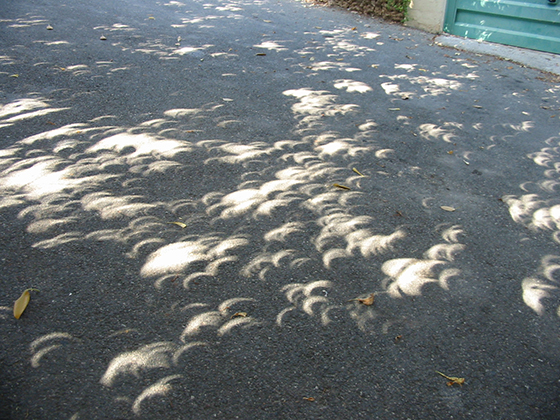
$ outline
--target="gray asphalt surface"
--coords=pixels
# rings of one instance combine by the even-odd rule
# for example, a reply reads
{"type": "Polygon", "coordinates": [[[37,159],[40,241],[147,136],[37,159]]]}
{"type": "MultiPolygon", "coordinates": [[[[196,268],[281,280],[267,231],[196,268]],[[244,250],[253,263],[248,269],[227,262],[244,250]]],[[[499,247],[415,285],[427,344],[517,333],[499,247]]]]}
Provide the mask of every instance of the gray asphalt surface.
{"type": "Polygon", "coordinates": [[[559,196],[560,88],[552,76],[505,61],[433,45],[430,34],[341,11],[290,1],[52,1],[0,1],[0,234],[2,243],[0,278],[0,419],[560,419],[560,203],[559,196]],[[12,303],[29,287],[38,288],[19,321],[12,316],[12,303]],[[451,386],[435,370],[466,381],[451,386]],[[355,301],[375,294],[373,306],[355,301]]]}

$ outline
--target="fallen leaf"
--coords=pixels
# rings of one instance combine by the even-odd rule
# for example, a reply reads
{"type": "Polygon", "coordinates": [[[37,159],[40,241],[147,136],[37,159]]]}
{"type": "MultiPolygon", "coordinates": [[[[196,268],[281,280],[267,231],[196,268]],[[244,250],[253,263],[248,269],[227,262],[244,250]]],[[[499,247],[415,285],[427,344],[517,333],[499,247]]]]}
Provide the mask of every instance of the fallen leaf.
{"type": "Polygon", "coordinates": [[[185,223],[181,222],[167,222],[170,224],[174,224],[182,228],[186,228],[188,226],[185,223]]]}
{"type": "Polygon", "coordinates": [[[448,151],[447,153],[451,155],[455,154],[454,153],[453,151],[448,151]]]}
{"type": "Polygon", "coordinates": [[[366,176],[364,175],[360,172],[354,167],[353,166],[352,170],[359,175],[363,177],[366,176]]]}
{"type": "Polygon", "coordinates": [[[351,27],[351,30],[356,31],[357,29],[357,27],[353,27],[352,29],[351,27]]]}
{"type": "Polygon", "coordinates": [[[48,30],[53,30],[54,28],[50,25],[49,25],[45,28],[48,30]]]}
{"type": "Polygon", "coordinates": [[[449,380],[449,382],[447,382],[447,386],[451,386],[455,384],[457,384],[461,386],[465,383],[465,378],[454,377],[448,376],[438,371],[434,371],[445,378],[449,380]]]}
{"type": "Polygon", "coordinates": [[[108,39],[103,35],[101,35],[100,40],[104,40],[103,41],[108,39]]]}
{"type": "Polygon", "coordinates": [[[474,108],[479,109],[483,109],[483,107],[479,105],[473,105],[474,108]]]}
{"type": "Polygon", "coordinates": [[[315,398],[311,397],[303,397],[303,399],[310,402],[314,402],[315,400],[315,398]]]}
{"type": "Polygon", "coordinates": [[[237,312],[231,316],[231,320],[232,318],[241,317],[247,317],[247,313],[245,312],[237,312]]]}
{"type": "Polygon", "coordinates": [[[348,187],[343,185],[337,184],[336,183],[332,185],[334,187],[347,190],[351,190],[352,189],[348,187]]]}
{"type": "Polygon", "coordinates": [[[266,53],[257,53],[256,56],[266,56],[266,53]]]}
{"type": "Polygon", "coordinates": [[[403,336],[401,335],[399,335],[394,338],[394,339],[396,343],[400,342],[403,338],[403,336]]]}
{"type": "Polygon", "coordinates": [[[155,17],[151,16],[149,16],[148,19],[153,20],[155,20],[155,17]]]}
{"type": "Polygon", "coordinates": [[[390,108],[387,110],[392,111],[400,111],[400,108],[390,108]]]}
{"type": "Polygon", "coordinates": [[[443,210],[450,212],[454,212],[456,209],[452,207],[448,206],[441,206],[440,208],[443,210]]]}
{"type": "Polygon", "coordinates": [[[19,74],[13,74],[8,77],[18,78],[19,76],[19,74]]]}
{"type": "Polygon", "coordinates": [[[357,298],[349,300],[352,301],[356,301],[361,304],[368,306],[369,306],[373,305],[375,296],[374,293],[371,293],[367,298],[361,299],[363,298],[357,298]]]}
{"type": "Polygon", "coordinates": [[[30,291],[38,291],[38,289],[30,288],[24,291],[20,297],[15,301],[14,306],[13,312],[15,319],[19,319],[26,308],[27,307],[30,300],[30,291]]]}

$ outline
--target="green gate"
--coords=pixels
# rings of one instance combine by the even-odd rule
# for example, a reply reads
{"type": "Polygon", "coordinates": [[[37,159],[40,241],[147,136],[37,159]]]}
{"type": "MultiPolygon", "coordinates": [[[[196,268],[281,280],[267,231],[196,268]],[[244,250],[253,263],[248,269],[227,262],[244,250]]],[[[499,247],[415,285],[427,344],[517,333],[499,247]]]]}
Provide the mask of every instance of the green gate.
{"type": "Polygon", "coordinates": [[[470,38],[560,54],[560,0],[553,1],[545,0],[448,0],[444,26],[444,31],[451,34],[470,38]]]}

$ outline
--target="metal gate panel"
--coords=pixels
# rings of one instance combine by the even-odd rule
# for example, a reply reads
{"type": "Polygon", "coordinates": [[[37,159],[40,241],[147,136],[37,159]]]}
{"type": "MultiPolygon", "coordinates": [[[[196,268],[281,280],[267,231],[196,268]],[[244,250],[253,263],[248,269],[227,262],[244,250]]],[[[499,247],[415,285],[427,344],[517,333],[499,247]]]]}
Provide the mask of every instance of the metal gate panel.
{"type": "Polygon", "coordinates": [[[506,0],[448,0],[444,27],[444,31],[459,36],[555,53],[560,53],[560,6],[546,0],[526,0],[522,1],[506,0]]]}

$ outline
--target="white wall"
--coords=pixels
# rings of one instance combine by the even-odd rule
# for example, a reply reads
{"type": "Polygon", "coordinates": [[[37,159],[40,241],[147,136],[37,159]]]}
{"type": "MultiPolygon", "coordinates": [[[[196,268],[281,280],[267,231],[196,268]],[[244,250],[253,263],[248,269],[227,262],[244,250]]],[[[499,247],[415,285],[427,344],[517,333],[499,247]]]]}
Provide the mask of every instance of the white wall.
{"type": "Polygon", "coordinates": [[[429,32],[438,33],[442,32],[446,5],[446,0],[411,0],[408,12],[408,20],[405,24],[408,26],[424,30],[429,32]]]}

